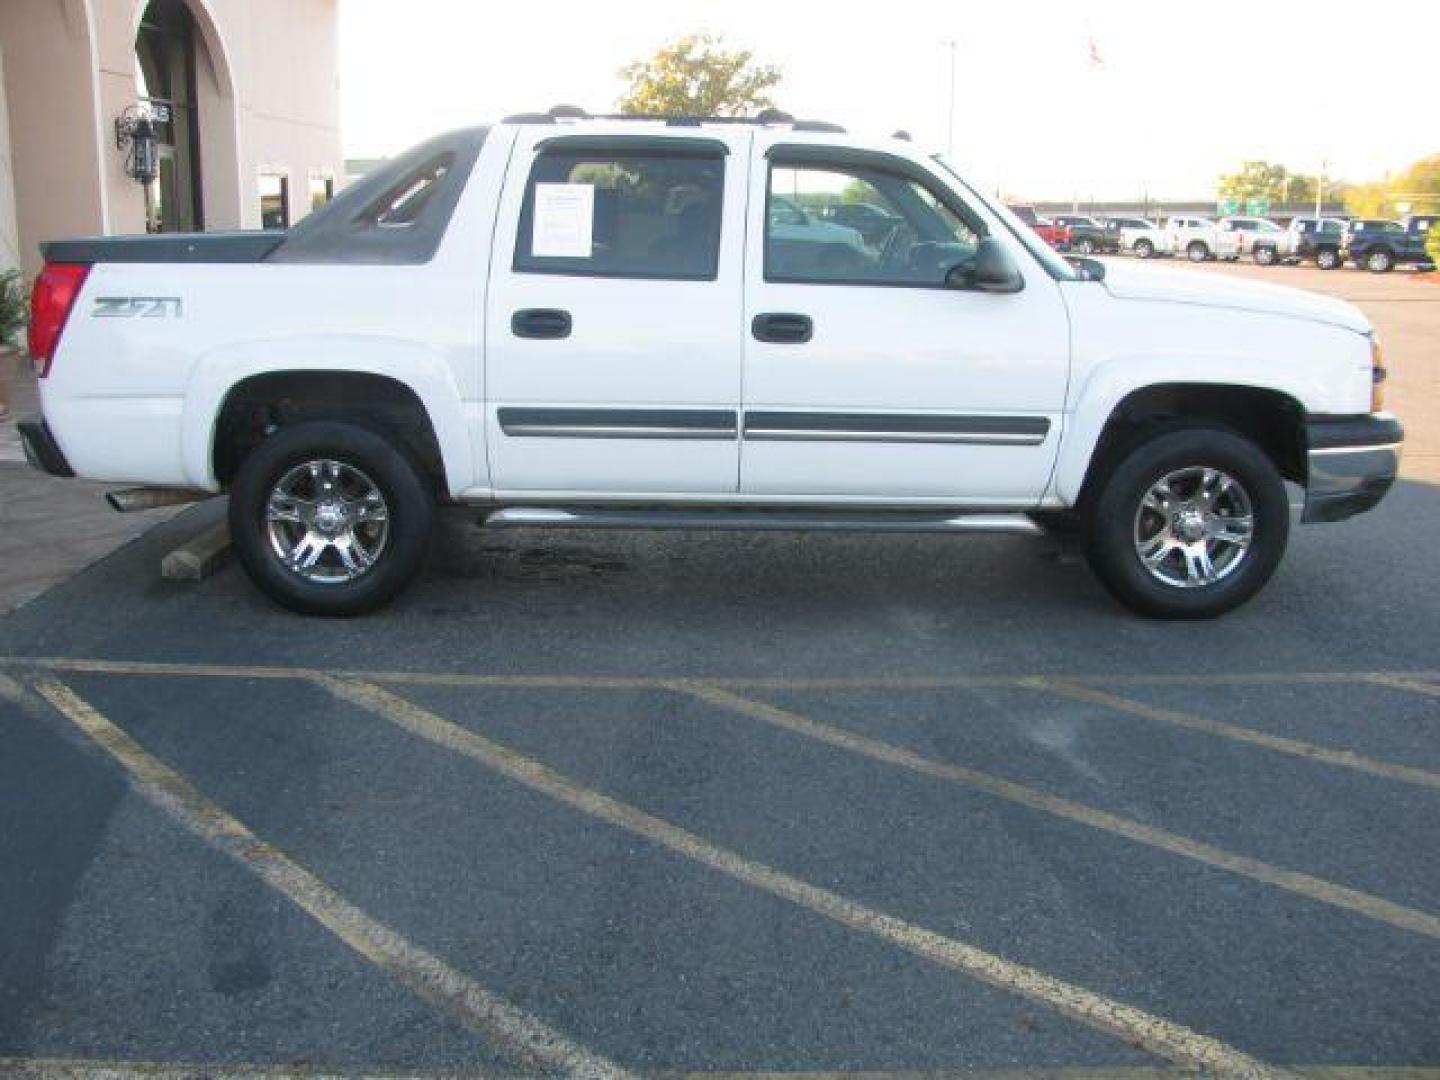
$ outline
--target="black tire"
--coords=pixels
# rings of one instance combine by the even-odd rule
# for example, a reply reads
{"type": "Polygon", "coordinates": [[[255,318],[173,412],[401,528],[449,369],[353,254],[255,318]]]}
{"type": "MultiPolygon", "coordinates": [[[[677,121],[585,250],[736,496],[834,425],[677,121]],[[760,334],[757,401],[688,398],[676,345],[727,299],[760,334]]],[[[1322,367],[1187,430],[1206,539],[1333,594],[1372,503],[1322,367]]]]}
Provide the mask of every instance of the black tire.
{"type": "Polygon", "coordinates": [[[1395,264],[1394,254],[1385,248],[1379,248],[1368,253],[1365,258],[1364,265],[1371,273],[1386,273],[1392,270],[1395,264]]]}
{"type": "Polygon", "coordinates": [[[1128,445],[1099,484],[1086,509],[1086,558],[1095,574],[1116,598],[1141,615],[1164,619],[1205,619],[1228,612],[1252,597],[1270,579],[1283,554],[1288,536],[1290,516],[1285,483],[1270,458],[1253,442],[1227,429],[1192,426],[1159,430],[1128,445]],[[1163,581],[1145,566],[1137,549],[1137,524],[1143,499],[1163,477],[1190,468],[1213,468],[1236,480],[1249,498],[1253,528],[1249,546],[1230,571],[1211,583],[1187,587],[1163,581]]]}
{"type": "Polygon", "coordinates": [[[1317,250],[1315,257],[1317,268],[1324,270],[1332,270],[1338,268],[1342,262],[1338,250],[1333,248],[1322,248],[1317,250]]]}
{"type": "Polygon", "coordinates": [[[1133,247],[1133,251],[1136,256],[1142,259],[1147,259],[1152,258],[1155,254],[1155,249],[1154,244],[1149,239],[1142,239],[1136,241],[1133,247]]]}
{"type": "Polygon", "coordinates": [[[403,450],[375,431],[340,422],[312,421],[281,429],[258,446],[241,463],[230,492],[229,525],[237,557],[254,584],[275,602],[300,613],[334,616],[356,615],[375,610],[395,596],[419,570],[428,549],[434,514],[434,496],[421,471],[403,450]],[[335,461],[360,473],[377,488],[386,505],[385,533],[372,564],[350,580],[319,582],[310,579],[285,564],[271,541],[266,512],[273,489],[298,466],[320,459],[335,461]]]}
{"type": "Polygon", "coordinates": [[[1195,262],[1202,262],[1207,261],[1210,257],[1210,251],[1208,245],[1201,241],[1196,240],[1189,243],[1186,249],[1186,254],[1190,261],[1195,262]]]}
{"type": "Polygon", "coordinates": [[[1082,238],[1074,244],[1074,249],[1077,253],[1088,256],[1095,252],[1095,242],[1089,238],[1082,238]]]}
{"type": "Polygon", "coordinates": [[[1276,264],[1278,260],[1278,256],[1276,251],[1273,247],[1267,246],[1258,246],[1253,249],[1252,257],[1255,263],[1262,266],[1272,266],[1276,264]]]}

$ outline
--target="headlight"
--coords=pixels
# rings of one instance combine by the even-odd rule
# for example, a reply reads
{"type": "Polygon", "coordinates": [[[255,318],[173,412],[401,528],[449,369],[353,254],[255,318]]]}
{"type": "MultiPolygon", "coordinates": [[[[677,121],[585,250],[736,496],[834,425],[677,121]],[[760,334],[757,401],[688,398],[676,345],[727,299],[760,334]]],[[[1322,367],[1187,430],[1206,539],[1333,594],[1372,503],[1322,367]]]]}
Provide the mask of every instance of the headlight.
{"type": "Polygon", "coordinates": [[[1371,413],[1383,412],[1385,395],[1385,383],[1388,377],[1388,372],[1385,366],[1383,350],[1378,335],[1372,332],[1371,339],[1372,373],[1371,413]]]}

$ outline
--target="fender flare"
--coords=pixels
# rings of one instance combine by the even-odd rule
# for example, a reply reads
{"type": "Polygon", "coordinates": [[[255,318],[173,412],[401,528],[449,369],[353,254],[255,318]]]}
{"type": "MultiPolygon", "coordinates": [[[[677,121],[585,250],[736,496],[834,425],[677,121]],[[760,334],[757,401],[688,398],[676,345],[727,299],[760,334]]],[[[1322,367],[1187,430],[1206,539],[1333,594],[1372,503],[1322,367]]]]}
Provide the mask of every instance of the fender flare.
{"type": "Polygon", "coordinates": [[[221,489],[214,472],[214,445],[218,418],[226,397],[239,383],[253,376],[301,371],[327,371],[373,375],[393,380],[413,391],[425,410],[441,453],[447,487],[452,496],[475,486],[488,486],[483,454],[476,456],[459,391],[447,359],[438,352],[409,340],[345,334],[307,335],[253,340],[217,349],[202,356],[186,389],[182,413],[182,462],[186,476],[193,485],[213,492],[221,489]]]}
{"type": "Polygon", "coordinates": [[[1134,393],[1158,386],[1182,384],[1196,386],[1232,387],[1277,392],[1293,398],[1304,411],[1307,401],[1323,400],[1323,388],[1317,380],[1269,371],[1264,379],[1258,377],[1255,358],[1235,355],[1179,355],[1168,353],[1164,355],[1115,357],[1097,366],[1075,395],[1066,416],[1064,435],[1057,458],[1052,486],[1054,495],[1071,507],[1077,504],[1101,434],[1118,405],[1134,393]]]}

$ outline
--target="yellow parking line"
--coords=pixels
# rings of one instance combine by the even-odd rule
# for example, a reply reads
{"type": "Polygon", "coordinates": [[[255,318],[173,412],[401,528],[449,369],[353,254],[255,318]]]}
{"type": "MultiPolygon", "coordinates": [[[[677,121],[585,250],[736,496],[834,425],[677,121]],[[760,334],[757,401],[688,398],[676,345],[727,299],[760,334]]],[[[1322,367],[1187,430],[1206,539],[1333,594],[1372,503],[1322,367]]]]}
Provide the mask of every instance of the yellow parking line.
{"type": "MultiPolygon", "coordinates": [[[[1046,1067],[1042,1066],[989,1069],[864,1071],[846,1072],[700,1072],[652,1074],[653,1080],[1199,1080],[1193,1069],[1174,1066],[1154,1066],[1046,1067]]],[[[1310,1080],[1440,1080],[1440,1068],[1395,1066],[1311,1066],[1289,1066],[1292,1075],[1310,1080]]]]}
{"type": "Polygon", "coordinates": [[[313,874],[263,840],[205,796],[176,771],[154,756],[62,682],[50,678],[37,683],[37,691],[60,713],[109,754],[124,768],[141,794],[202,839],[224,852],[304,911],[352,949],[390,975],[424,1001],[451,1014],[506,1053],[531,1066],[586,1077],[623,1077],[629,1074],[522,1011],[356,907],[313,874]]]}
{"type": "Polygon", "coordinates": [[[1369,676],[1366,680],[1374,684],[1428,696],[1440,697],[1440,685],[1415,678],[1391,674],[1376,673],[1369,676]]]}
{"type": "MultiPolygon", "coordinates": [[[[438,1069],[415,1070],[330,1068],[304,1065],[181,1063],[93,1059],[0,1057],[0,1075],[41,1080],[195,1080],[202,1077],[211,1080],[347,1080],[359,1076],[371,1080],[456,1080],[460,1077],[483,1075],[488,1080],[506,1080],[504,1074],[438,1069]]],[[[662,1071],[645,1074],[652,1080],[1197,1080],[1193,1069],[1170,1066],[1036,1067],[870,1071],[793,1071],[789,1072],[699,1071],[662,1071]]],[[[1319,1066],[1291,1066],[1292,1074],[1305,1080],[1440,1080],[1440,1068],[1395,1066],[1319,1066]]]]}
{"type": "Polygon", "coordinates": [[[831,746],[936,779],[963,785],[1020,805],[1217,868],[1403,929],[1440,940],[1440,917],[1310,875],[1280,867],[1154,827],[971,768],[926,757],[902,747],[827,724],[778,707],[697,682],[675,682],[674,688],[705,702],[831,746]]]}
{"type": "Polygon", "coordinates": [[[1134,1007],[871,908],[719,846],[665,820],[578,783],[535,760],[451,722],[374,684],[326,677],[317,681],[337,698],[360,707],[418,737],[458,753],[559,802],[818,915],[1035,1002],[1173,1062],[1231,1077],[1272,1077],[1291,1075],[1261,1062],[1220,1041],[1134,1007]]]}
{"type": "Polygon", "coordinates": [[[657,689],[680,677],[739,690],[902,690],[1023,687],[1042,683],[1176,686],[1244,685],[1357,684],[1402,680],[1421,687],[1419,680],[1436,677],[1434,672],[1256,672],[1187,674],[1093,674],[1067,675],[1009,674],[815,677],[520,674],[321,669],[301,666],[132,661],[89,658],[0,656],[0,666],[78,673],[135,676],[265,679],[312,679],[330,676],[362,679],[369,682],[487,688],[657,689]]]}
{"type": "Polygon", "coordinates": [[[1046,678],[1037,678],[1024,681],[1026,687],[1136,716],[1257,746],[1296,757],[1433,789],[1440,790],[1440,773],[1366,757],[1349,750],[1327,747],[1133,700],[1073,682],[1046,678]]]}
{"type": "MultiPolygon", "coordinates": [[[[347,1080],[359,1076],[372,1080],[455,1080],[459,1077],[483,1075],[469,1071],[445,1070],[341,1069],[302,1065],[181,1063],[93,1059],[0,1057],[0,1075],[41,1080],[195,1080],[202,1077],[211,1080],[347,1080]]],[[[740,1071],[662,1071],[645,1074],[652,1080],[1197,1080],[1193,1069],[1172,1066],[1050,1067],[1031,1067],[942,1070],[744,1072],[740,1071]]],[[[1440,1068],[1393,1066],[1321,1066],[1292,1066],[1293,1075],[1309,1080],[1440,1080],[1440,1068]]],[[[505,1074],[486,1073],[487,1080],[505,1080],[505,1074]]]]}

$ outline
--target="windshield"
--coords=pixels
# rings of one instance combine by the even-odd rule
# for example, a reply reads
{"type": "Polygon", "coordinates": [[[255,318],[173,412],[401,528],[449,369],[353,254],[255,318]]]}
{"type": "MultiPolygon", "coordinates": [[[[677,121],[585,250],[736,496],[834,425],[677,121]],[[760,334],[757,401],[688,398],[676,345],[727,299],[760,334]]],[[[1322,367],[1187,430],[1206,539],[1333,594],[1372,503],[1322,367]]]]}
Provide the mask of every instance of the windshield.
{"type": "Polygon", "coordinates": [[[1014,213],[1002,204],[987,197],[968,183],[941,155],[937,154],[932,159],[970,196],[979,202],[1003,224],[1042,265],[1053,278],[1064,281],[1086,280],[1079,271],[1047,244],[1014,213]]]}

